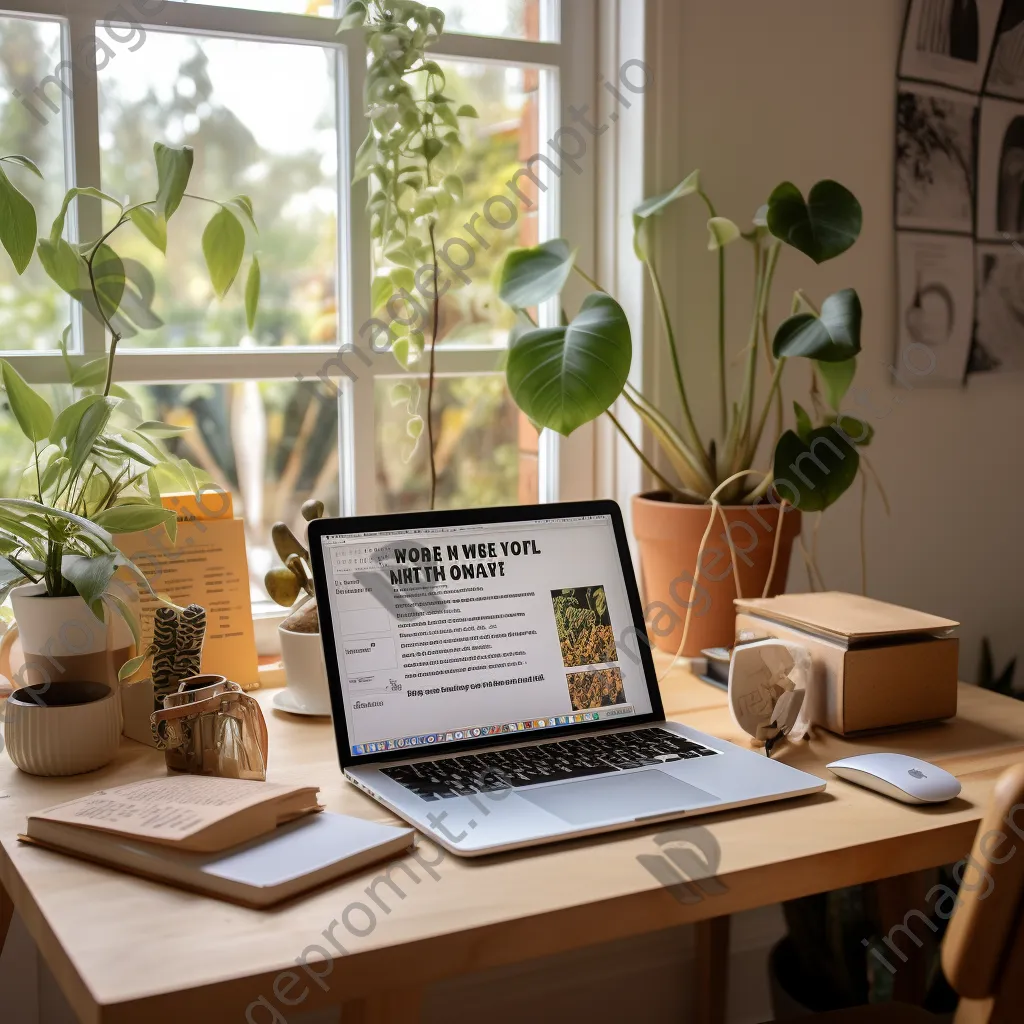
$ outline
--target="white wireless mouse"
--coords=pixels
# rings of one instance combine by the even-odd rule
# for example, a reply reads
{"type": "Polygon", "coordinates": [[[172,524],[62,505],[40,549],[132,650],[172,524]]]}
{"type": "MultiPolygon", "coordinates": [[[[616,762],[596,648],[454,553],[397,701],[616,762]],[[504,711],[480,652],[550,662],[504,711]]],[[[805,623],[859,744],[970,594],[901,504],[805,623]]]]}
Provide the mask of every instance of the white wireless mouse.
{"type": "Polygon", "coordinates": [[[908,804],[940,803],[957,797],[961,791],[961,784],[952,774],[930,763],[911,756],[895,753],[869,753],[836,760],[825,767],[839,777],[908,804]]]}

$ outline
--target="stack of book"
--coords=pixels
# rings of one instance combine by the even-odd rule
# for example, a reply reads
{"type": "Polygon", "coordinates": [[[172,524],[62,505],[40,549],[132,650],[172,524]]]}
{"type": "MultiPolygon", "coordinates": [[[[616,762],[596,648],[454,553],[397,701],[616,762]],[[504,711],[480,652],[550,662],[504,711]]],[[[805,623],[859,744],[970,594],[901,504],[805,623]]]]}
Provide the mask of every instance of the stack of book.
{"type": "Polygon", "coordinates": [[[187,775],[148,780],[98,792],[31,815],[21,840],[123,871],[254,908],[266,907],[320,886],[374,862],[403,854],[414,843],[414,831],[324,811],[318,801],[316,788],[187,775]]]}

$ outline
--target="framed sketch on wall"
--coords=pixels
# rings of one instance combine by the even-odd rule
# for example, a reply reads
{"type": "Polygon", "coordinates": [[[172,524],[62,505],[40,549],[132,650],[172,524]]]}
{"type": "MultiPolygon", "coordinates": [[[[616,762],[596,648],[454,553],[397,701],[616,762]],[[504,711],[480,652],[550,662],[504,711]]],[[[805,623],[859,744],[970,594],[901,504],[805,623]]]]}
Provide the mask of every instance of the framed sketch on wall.
{"type": "Polygon", "coordinates": [[[1024,100],[1024,0],[1005,0],[998,25],[985,90],[987,94],[1015,99],[1024,100]]]}
{"type": "Polygon", "coordinates": [[[974,243],[970,236],[949,236],[927,233],[901,232],[898,237],[899,315],[898,333],[901,365],[914,366],[922,375],[921,379],[932,385],[958,385],[963,381],[970,353],[974,324],[974,243]]]}
{"type": "Polygon", "coordinates": [[[934,82],[972,92],[981,91],[1001,11],[1002,0],[910,0],[901,56],[899,73],[902,78],[934,82]]]}
{"type": "Polygon", "coordinates": [[[979,139],[978,174],[978,208],[977,233],[980,240],[993,241],[1024,238],[1024,103],[986,97],[982,99],[979,139]]]}
{"type": "Polygon", "coordinates": [[[897,227],[971,234],[973,230],[975,144],[978,100],[968,95],[931,86],[902,84],[897,99],[896,207],[897,227]]]}
{"type": "Polygon", "coordinates": [[[971,355],[970,372],[1024,372],[1024,252],[1009,244],[998,245],[979,245],[977,249],[977,299],[975,348],[971,355]]]}
{"type": "Polygon", "coordinates": [[[931,385],[961,385],[971,373],[1024,373],[1024,0],[908,0],[897,87],[895,185],[898,291],[898,357],[925,369],[931,385]]]}

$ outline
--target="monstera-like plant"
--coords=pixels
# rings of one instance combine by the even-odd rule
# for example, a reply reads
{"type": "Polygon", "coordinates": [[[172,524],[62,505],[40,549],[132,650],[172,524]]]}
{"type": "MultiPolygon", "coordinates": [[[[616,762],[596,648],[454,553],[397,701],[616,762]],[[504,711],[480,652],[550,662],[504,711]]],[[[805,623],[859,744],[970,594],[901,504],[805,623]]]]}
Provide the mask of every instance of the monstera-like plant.
{"type": "MultiPolygon", "coordinates": [[[[806,197],[789,181],[776,187],[746,230],[719,214],[695,170],[672,190],[643,202],[633,213],[634,249],[649,277],[672,370],[676,402],[660,408],[629,381],[633,342],[627,318],[620,304],[578,265],[578,254],[568,240],[557,239],[509,254],[501,271],[500,294],[526,326],[511,337],[506,376],[512,398],[536,425],[567,435],[600,416],[607,416],[663,490],[637,499],[633,519],[641,543],[648,593],[666,594],[682,573],[688,583],[674,603],[686,607],[686,624],[691,617],[686,587],[699,585],[705,546],[711,528],[706,509],[689,530],[667,524],[673,508],[697,505],[732,506],[721,513],[733,567],[732,594],[724,594],[707,619],[722,618],[713,643],[730,643],[732,597],[742,592],[733,534],[750,516],[741,510],[766,502],[775,507],[753,513],[762,520],[789,507],[789,531],[768,527],[776,536],[760,550],[765,563],[743,589],[760,593],[776,588],[799,517],[792,511],[823,512],[851,486],[863,463],[862,450],[872,439],[872,427],[840,408],[855,374],[863,311],[856,291],[848,287],[827,296],[819,305],[802,289],[794,293],[790,315],[771,330],[768,311],[778,260],[786,247],[820,264],[842,255],[857,241],[863,212],[855,196],[836,181],[819,181],[806,197]],[[689,392],[698,384],[684,374],[682,349],[654,257],[654,226],[687,197],[703,202],[707,211],[707,247],[717,262],[717,430],[709,437],[700,432],[691,409],[689,392]],[[752,257],[754,283],[742,385],[730,395],[726,371],[726,265],[729,249],[744,245],[752,257]],[[575,315],[558,326],[537,327],[529,311],[559,294],[574,271],[592,288],[575,315]],[[794,402],[794,425],[786,430],[780,385],[788,365],[798,359],[810,368],[811,386],[807,407],[794,402]],[[637,414],[662,452],[668,469],[655,464],[626,431],[614,410],[620,399],[637,414]],[[686,536],[681,550],[645,549],[645,540],[677,531],[686,536]],[[773,409],[775,435],[770,466],[756,467],[773,409]],[[770,379],[767,389],[759,396],[758,377],[762,363],[770,379]]],[[[674,651],[687,625],[681,621],[661,646],[674,651]]],[[[819,575],[812,550],[807,553],[812,584],[819,575]]],[[[711,645],[702,633],[699,645],[711,645]]]]}

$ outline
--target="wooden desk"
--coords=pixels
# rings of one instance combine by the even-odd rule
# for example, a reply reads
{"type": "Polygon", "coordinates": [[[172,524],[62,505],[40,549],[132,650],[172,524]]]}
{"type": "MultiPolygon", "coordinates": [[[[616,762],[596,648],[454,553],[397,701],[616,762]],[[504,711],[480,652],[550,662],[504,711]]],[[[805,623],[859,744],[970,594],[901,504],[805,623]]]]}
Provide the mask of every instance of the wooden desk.
{"type": "MultiPolygon", "coordinates": [[[[461,861],[425,845],[428,870],[409,860],[414,876],[397,867],[372,890],[379,903],[365,890],[384,874],[382,865],[271,913],[254,912],[135,879],[15,842],[27,813],[89,791],[157,774],[163,769],[159,755],[127,740],[116,762],[103,771],[68,780],[42,780],[19,773],[5,757],[0,764],[0,834],[0,879],[75,1011],[86,1024],[244,1020],[247,1006],[262,998],[253,1021],[272,1021],[271,1006],[285,1015],[343,1003],[348,1021],[415,1020],[420,988],[440,979],[692,922],[719,921],[731,913],[834,888],[906,874],[957,860],[967,849],[999,772],[1024,756],[1024,704],[962,685],[959,718],[949,723],[851,742],[826,734],[780,754],[786,761],[825,778],[827,760],[883,747],[914,754],[945,766],[963,781],[963,797],[944,806],[913,809],[829,777],[827,792],[814,797],[567,843],[479,861],[461,861]],[[679,902],[636,858],[660,852],[653,836],[682,826],[704,830],[720,850],[716,884],[689,902],[679,902]],[[316,959],[315,945],[331,954],[330,935],[348,951],[328,962],[316,959]],[[306,954],[322,981],[295,965],[306,954]],[[360,938],[339,924],[347,916],[360,938]]],[[[325,722],[287,717],[269,709],[270,691],[261,695],[271,728],[271,780],[318,784],[330,809],[389,822],[390,814],[341,779],[332,730],[325,722]]],[[[719,692],[678,670],[662,685],[667,714],[712,734],[742,743],[719,692]]],[[[723,930],[711,926],[697,959],[708,963],[723,930]]],[[[704,1007],[708,1020],[719,1011],[704,1007]]]]}

